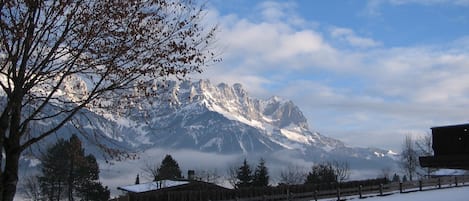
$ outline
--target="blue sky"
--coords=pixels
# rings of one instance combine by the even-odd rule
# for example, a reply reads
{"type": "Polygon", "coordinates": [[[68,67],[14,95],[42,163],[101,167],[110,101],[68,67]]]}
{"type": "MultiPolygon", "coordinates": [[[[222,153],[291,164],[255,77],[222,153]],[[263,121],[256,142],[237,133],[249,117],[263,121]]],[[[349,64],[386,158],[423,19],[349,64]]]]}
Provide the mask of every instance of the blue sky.
{"type": "Polygon", "coordinates": [[[295,102],[308,119],[311,129],[328,136],[340,139],[352,146],[370,146],[399,150],[405,135],[419,136],[430,132],[430,127],[450,124],[469,123],[469,0],[342,0],[312,1],[306,0],[286,1],[222,0],[210,0],[208,6],[207,20],[218,23],[220,27],[216,47],[220,50],[223,61],[208,68],[200,77],[210,79],[213,83],[224,82],[231,84],[241,83],[252,96],[262,98],[278,95],[295,102]]]}

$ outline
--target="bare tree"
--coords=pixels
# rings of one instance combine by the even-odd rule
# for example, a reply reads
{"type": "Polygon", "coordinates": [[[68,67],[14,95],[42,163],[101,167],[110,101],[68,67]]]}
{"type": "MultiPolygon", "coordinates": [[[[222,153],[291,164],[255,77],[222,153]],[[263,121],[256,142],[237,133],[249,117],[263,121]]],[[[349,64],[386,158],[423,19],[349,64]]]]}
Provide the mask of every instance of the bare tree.
{"type": "MultiPolygon", "coordinates": [[[[202,8],[190,0],[150,0],[116,1],[109,0],[97,1],[89,0],[55,1],[33,0],[35,1],[4,0],[0,2],[0,95],[0,152],[1,169],[0,174],[0,201],[12,201],[15,194],[18,178],[19,157],[24,150],[56,132],[67,123],[79,122],[74,118],[86,109],[96,112],[112,111],[118,113],[135,110],[144,102],[151,104],[149,97],[157,96],[158,81],[169,79],[183,79],[187,74],[201,71],[213,57],[210,45],[213,41],[216,28],[203,26],[201,20],[204,15],[202,8]],[[48,122],[44,129],[33,129],[41,122],[48,122]]],[[[98,140],[94,143],[107,154],[115,156],[121,152],[106,146],[98,140]]],[[[85,139],[103,139],[95,134],[90,134],[85,139]]]]}
{"type": "Polygon", "coordinates": [[[414,141],[410,135],[407,135],[404,140],[403,149],[401,153],[401,159],[400,164],[404,171],[408,176],[410,181],[414,180],[413,179],[413,175],[416,173],[418,165],[418,156],[414,146],[414,141]]]}
{"type": "Polygon", "coordinates": [[[227,170],[227,174],[226,179],[230,185],[234,188],[238,187],[237,186],[238,181],[237,177],[238,167],[235,165],[230,165],[227,170]]]}
{"type": "Polygon", "coordinates": [[[41,191],[39,182],[37,176],[27,176],[23,181],[23,186],[25,197],[33,201],[36,201],[41,200],[41,191]]]}
{"type": "Polygon", "coordinates": [[[391,169],[390,167],[386,167],[381,169],[381,174],[379,176],[386,179],[387,180],[391,180],[390,175],[391,177],[391,169]]]}
{"type": "MultiPolygon", "coordinates": [[[[417,149],[417,152],[418,156],[431,156],[435,153],[433,153],[432,142],[432,137],[431,135],[427,133],[427,134],[420,137],[415,140],[415,144],[417,149]]],[[[430,168],[426,167],[427,168],[422,168],[424,173],[421,175],[429,178],[430,178],[431,174],[438,170],[434,168],[430,168]]]]}
{"type": "Polygon", "coordinates": [[[159,176],[158,175],[158,168],[160,167],[160,163],[157,163],[145,162],[143,167],[140,169],[143,171],[144,175],[145,178],[152,181],[159,176]]]}
{"type": "Polygon", "coordinates": [[[350,166],[348,162],[344,161],[333,161],[331,164],[331,165],[334,170],[337,177],[337,182],[342,182],[348,180],[350,176],[350,166]]]}
{"type": "Polygon", "coordinates": [[[305,180],[307,173],[307,172],[304,167],[301,167],[297,165],[290,165],[285,169],[281,170],[280,174],[279,183],[281,183],[289,185],[303,184],[305,180]]]}

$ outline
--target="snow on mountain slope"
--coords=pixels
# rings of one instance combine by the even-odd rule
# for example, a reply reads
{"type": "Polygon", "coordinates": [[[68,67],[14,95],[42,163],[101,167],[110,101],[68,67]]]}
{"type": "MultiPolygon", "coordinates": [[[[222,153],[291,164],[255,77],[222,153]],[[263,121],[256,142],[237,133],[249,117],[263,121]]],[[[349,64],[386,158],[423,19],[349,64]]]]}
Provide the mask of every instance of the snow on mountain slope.
{"type": "MultiPolygon", "coordinates": [[[[153,118],[149,120],[150,124],[141,128],[155,145],[168,145],[182,148],[189,144],[194,148],[201,150],[214,148],[219,152],[224,152],[226,146],[233,146],[231,141],[235,142],[236,150],[241,150],[245,153],[250,151],[269,150],[279,147],[290,149],[301,149],[305,146],[313,145],[327,147],[324,143],[342,144],[334,140],[309,131],[306,119],[298,108],[291,101],[287,101],[277,97],[273,97],[267,100],[252,99],[239,83],[230,87],[224,83],[215,86],[205,79],[197,82],[184,81],[180,83],[176,82],[168,82],[160,92],[163,98],[159,97],[154,100],[157,107],[149,106],[143,109],[153,118]]],[[[134,123],[143,119],[133,118],[134,123]]]]}
{"type": "MultiPolygon", "coordinates": [[[[142,109],[144,115],[114,118],[114,119],[128,119],[121,122],[133,122],[133,128],[139,138],[144,139],[141,144],[135,146],[144,149],[155,147],[174,149],[186,149],[223,154],[234,154],[238,153],[253,154],[271,153],[276,151],[287,150],[298,153],[294,155],[307,160],[315,160],[331,158],[353,158],[361,161],[380,160],[391,160],[387,151],[378,149],[360,148],[349,147],[340,141],[310,130],[306,119],[299,108],[291,101],[276,96],[263,100],[250,97],[240,84],[229,85],[222,83],[214,86],[207,80],[200,80],[195,82],[187,81],[180,82],[170,81],[160,84],[166,86],[158,89],[160,96],[152,99],[153,104],[145,105],[142,109]]],[[[128,123],[120,123],[121,126],[128,126],[128,123]]]]}
{"type": "MultiPolygon", "coordinates": [[[[265,100],[250,97],[246,90],[240,84],[228,85],[223,83],[216,85],[211,84],[207,79],[197,81],[167,81],[158,84],[157,97],[152,97],[137,108],[128,108],[127,112],[100,111],[86,110],[81,113],[86,114],[86,118],[76,117],[82,126],[90,132],[96,132],[108,137],[113,141],[128,150],[143,151],[154,148],[192,150],[209,153],[226,154],[262,155],[289,152],[292,156],[307,161],[330,160],[341,160],[354,161],[358,164],[371,161],[385,165],[392,160],[392,155],[381,149],[357,148],[347,146],[342,142],[313,131],[309,128],[307,120],[297,106],[292,101],[275,96],[265,100]]],[[[59,95],[72,99],[76,98],[76,94],[86,94],[86,85],[77,78],[67,80],[59,95]]],[[[71,133],[72,125],[67,125],[58,132],[59,136],[69,136],[61,133],[71,133]]]]}

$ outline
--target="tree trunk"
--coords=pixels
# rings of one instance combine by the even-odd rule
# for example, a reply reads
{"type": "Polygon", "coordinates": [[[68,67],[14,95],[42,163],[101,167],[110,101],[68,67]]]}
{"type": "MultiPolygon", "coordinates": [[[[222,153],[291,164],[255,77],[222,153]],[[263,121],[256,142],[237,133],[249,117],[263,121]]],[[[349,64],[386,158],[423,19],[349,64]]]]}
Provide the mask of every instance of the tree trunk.
{"type": "Polygon", "coordinates": [[[4,173],[3,169],[1,169],[2,166],[3,168],[2,160],[3,162],[3,154],[2,154],[4,150],[4,139],[6,135],[6,133],[9,127],[9,117],[8,113],[10,106],[10,104],[7,104],[6,109],[5,107],[3,112],[2,110],[2,114],[0,118],[0,200],[1,201],[3,200],[3,191],[4,187],[2,183],[3,181],[4,173]]]}
{"type": "Polygon", "coordinates": [[[68,190],[68,199],[69,201],[73,201],[73,189],[74,175],[74,171],[73,173],[74,167],[74,160],[73,155],[70,159],[70,168],[68,177],[69,177],[67,182],[68,190]]]}
{"type": "Polygon", "coordinates": [[[1,185],[3,190],[1,194],[2,198],[1,201],[13,201],[14,196],[15,196],[18,179],[18,170],[19,164],[20,154],[19,150],[9,149],[10,150],[6,150],[6,159],[5,168],[1,185]]]}
{"type": "Polygon", "coordinates": [[[22,150],[21,149],[20,141],[21,135],[20,126],[22,110],[22,101],[24,96],[24,92],[20,87],[16,88],[10,101],[11,103],[9,133],[8,137],[4,136],[3,147],[5,151],[5,166],[3,170],[1,185],[2,186],[1,199],[0,201],[12,201],[16,193],[16,189],[18,181],[18,177],[19,161],[22,150]]]}

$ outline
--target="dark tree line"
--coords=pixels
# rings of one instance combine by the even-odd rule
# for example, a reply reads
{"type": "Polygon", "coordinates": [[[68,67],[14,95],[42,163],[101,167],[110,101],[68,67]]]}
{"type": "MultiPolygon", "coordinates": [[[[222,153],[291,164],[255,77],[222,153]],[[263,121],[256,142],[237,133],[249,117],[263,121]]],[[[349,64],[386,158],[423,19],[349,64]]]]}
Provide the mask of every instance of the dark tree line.
{"type": "Polygon", "coordinates": [[[328,162],[317,164],[312,166],[311,171],[307,174],[306,179],[304,183],[307,184],[314,184],[331,183],[336,182],[334,183],[339,183],[344,181],[347,180],[350,175],[350,171],[349,164],[346,162],[342,162],[334,161],[332,162],[328,162]]]}
{"type": "MultiPolygon", "coordinates": [[[[181,171],[178,163],[171,155],[167,154],[165,156],[160,163],[146,163],[144,167],[142,169],[146,174],[148,179],[150,179],[154,181],[167,180],[178,180],[183,179],[182,173],[181,171]]],[[[137,176],[138,180],[140,182],[138,175],[137,176]]]]}
{"type": "Polygon", "coordinates": [[[68,140],[60,139],[41,156],[40,172],[41,174],[27,183],[26,189],[33,200],[45,200],[52,201],[67,200],[72,201],[76,199],[86,201],[104,201],[109,199],[110,191],[99,182],[99,167],[95,157],[92,154],[86,155],[81,141],[75,134],[68,140]]]}
{"type": "Polygon", "coordinates": [[[154,178],[154,181],[164,180],[168,180],[183,179],[182,174],[179,165],[175,159],[170,155],[166,155],[162,161],[160,167],[157,168],[156,174],[154,178]]]}
{"type": "Polygon", "coordinates": [[[319,164],[313,166],[311,171],[308,174],[305,181],[305,184],[318,184],[336,182],[337,180],[337,176],[334,170],[330,164],[319,164]]]}
{"type": "Polygon", "coordinates": [[[236,173],[236,177],[237,181],[235,185],[236,188],[241,189],[239,188],[256,187],[265,187],[269,185],[269,176],[268,169],[265,164],[265,160],[261,158],[259,162],[254,171],[251,168],[246,159],[243,162],[243,163],[238,169],[236,173]]]}

